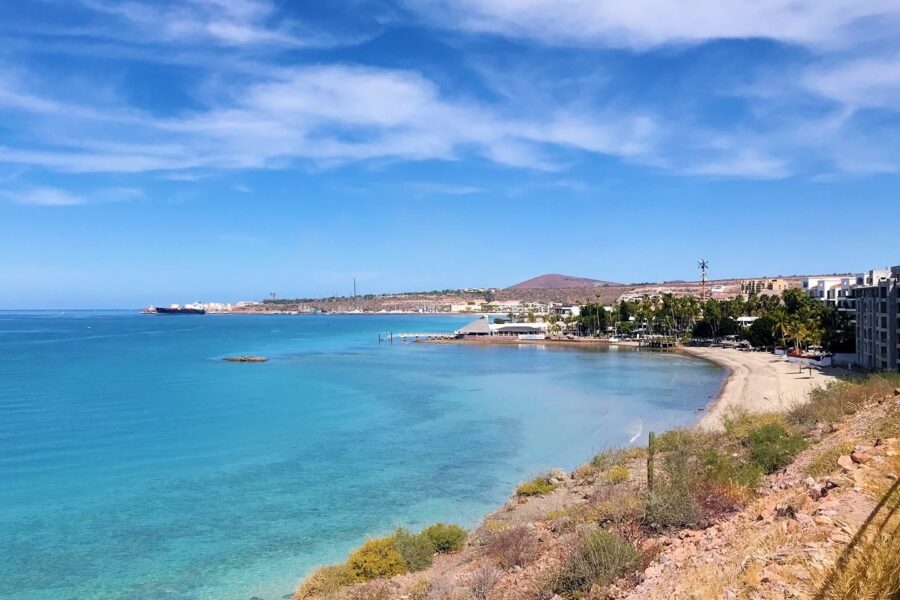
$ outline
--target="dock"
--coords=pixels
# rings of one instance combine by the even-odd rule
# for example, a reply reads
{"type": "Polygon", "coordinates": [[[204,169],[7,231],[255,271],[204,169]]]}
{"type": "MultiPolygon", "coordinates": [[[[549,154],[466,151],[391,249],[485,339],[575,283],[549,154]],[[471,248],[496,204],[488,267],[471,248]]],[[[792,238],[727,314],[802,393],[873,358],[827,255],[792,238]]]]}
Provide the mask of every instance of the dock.
{"type": "Polygon", "coordinates": [[[411,333],[409,332],[405,332],[401,333],[397,333],[379,334],[379,341],[388,341],[392,342],[394,338],[398,338],[405,342],[408,341],[430,340],[447,339],[455,339],[458,334],[451,332],[443,332],[439,333],[429,332],[424,333],[420,332],[411,333]]]}
{"type": "Polygon", "coordinates": [[[639,341],[639,347],[657,350],[664,350],[675,349],[677,346],[677,340],[670,338],[661,338],[657,339],[644,339],[639,341]]]}

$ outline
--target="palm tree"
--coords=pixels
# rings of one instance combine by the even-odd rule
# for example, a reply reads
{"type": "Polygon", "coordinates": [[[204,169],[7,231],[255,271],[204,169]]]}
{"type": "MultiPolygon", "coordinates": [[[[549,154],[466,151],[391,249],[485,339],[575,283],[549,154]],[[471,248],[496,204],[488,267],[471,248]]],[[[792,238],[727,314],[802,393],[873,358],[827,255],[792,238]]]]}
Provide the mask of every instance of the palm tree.
{"type": "Polygon", "coordinates": [[[789,314],[783,308],[779,307],[770,313],[769,316],[773,322],[773,329],[772,333],[776,338],[780,338],[782,346],[786,345],[786,338],[791,335],[792,325],[792,320],[789,314]]]}

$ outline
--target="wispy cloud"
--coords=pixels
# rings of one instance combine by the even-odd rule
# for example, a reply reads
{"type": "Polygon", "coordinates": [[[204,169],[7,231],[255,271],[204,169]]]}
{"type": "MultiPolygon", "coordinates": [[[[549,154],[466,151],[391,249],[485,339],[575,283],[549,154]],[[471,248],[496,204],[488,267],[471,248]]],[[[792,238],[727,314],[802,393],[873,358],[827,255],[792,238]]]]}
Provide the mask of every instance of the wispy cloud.
{"type": "Polygon", "coordinates": [[[266,46],[305,47],[326,47],[358,42],[361,38],[351,38],[334,35],[308,27],[302,23],[286,18],[277,18],[276,4],[267,0],[188,0],[173,2],[114,2],[106,0],[80,0],[88,8],[116,19],[120,27],[108,27],[82,30],[82,34],[89,33],[95,37],[128,40],[137,38],[144,42],[207,42],[228,47],[266,46]],[[121,26],[128,28],[124,32],[121,26]]]}
{"type": "Polygon", "coordinates": [[[545,43],[568,45],[589,45],[641,49],[670,44],[693,44],[711,40],[761,38],[811,46],[839,46],[872,37],[879,24],[886,36],[900,21],[900,5],[894,0],[872,0],[865,2],[850,0],[739,0],[685,0],[678,2],[660,0],[405,0],[408,6],[430,22],[440,27],[538,40],[545,43]],[[857,27],[862,21],[869,25],[864,31],[857,27]]]}
{"type": "MultiPolygon", "coordinates": [[[[652,55],[661,46],[678,49],[712,40],[763,38],[789,43],[800,56],[789,79],[778,70],[752,92],[731,93],[723,118],[711,123],[704,111],[721,97],[714,76],[702,86],[664,88],[656,95],[635,93],[628,73],[610,66],[574,72],[518,58],[512,69],[471,54],[466,59],[479,84],[455,87],[426,65],[398,68],[349,61],[297,59],[298,49],[355,43],[352,38],[313,29],[270,0],[193,0],[153,3],[77,0],[92,18],[46,34],[64,46],[46,52],[85,51],[191,70],[176,93],[190,100],[163,110],[135,102],[129,90],[87,74],[74,94],[70,82],[41,77],[41,70],[0,65],[0,119],[9,123],[0,150],[0,163],[30,169],[89,174],[152,174],[174,181],[195,181],[224,172],[251,169],[329,168],[359,162],[380,165],[401,161],[478,161],[551,173],[564,172],[587,156],[611,157],[619,161],[686,176],[765,178],[789,177],[814,162],[814,171],[888,172],[900,165],[900,148],[890,142],[880,156],[855,149],[857,142],[885,127],[858,116],[874,109],[900,118],[900,53],[880,33],[900,18],[897,0],[815,2],[808,0],[663,1],[509,0],[405,0],[406,14],[444,28],[517,38],[538,47],[542,44],[628,48],[628,56],[652,55]]],[[[593,64],[593,57],[582,50],[580,64],[593,64]]]]}
{"type": "Polygon", "coordinates": [[[27,190],[16,192],[3,192],[4,196],[19,204],[37,206],[70,206],[84,204],[88,202],[85,198],[75,195],[64,190],[52,188],[32,188],[27,190]]]}
{"type": "Polygon", "coordinates": [[[92,191],[88,193],[76,194],[62,189],[50,187],[33,187],[21,190],[12,190],[0,191],[0,196],[19,204],[35,206],[71,206],[104,202],[119,202],[137,199],[143,196],[143,191],[132,188],[107,188],[92,191]]]}
{"type": "MultiPolygon", "coordinates": [[[[74,172],[139,172],[282,167],[299,158],[326,166],[370,159],[418,160],[435,159],[456,160],[471,152],[503,165],[550,169],[557,167],[545,150],[546,146],[564,147],[624,157],[634,156],[653,143],[653,119],[646,115],[604,111],[588,114],[560,107],[550,119],[543,115],[510,118],[501,107],[443,97],[436,83],[413,71],[342,65],[330,65],[278,70],[263,79],[224,90],[217,104],[179,117],[161,118],[131,110],[111,111],[108,121],[117,123],[115,128],[97,126],[97,116],[77,105],[67,121],[67,135],[52,134],[29,147],[0,147],[0,161],[74,172]]],[[[34,106],[21,102],[10,108],[28,119],[40,120],[52,99],[43,99],[34,106]]],[[[41,98],[30,90],[25,96],[41,98]]]]}

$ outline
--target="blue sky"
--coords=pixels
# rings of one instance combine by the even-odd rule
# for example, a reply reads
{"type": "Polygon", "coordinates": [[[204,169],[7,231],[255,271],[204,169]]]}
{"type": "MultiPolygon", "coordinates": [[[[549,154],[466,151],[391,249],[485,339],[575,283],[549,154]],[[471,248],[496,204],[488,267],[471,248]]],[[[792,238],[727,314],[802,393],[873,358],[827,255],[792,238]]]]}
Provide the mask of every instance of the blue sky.
{"type": "Polygon", "coordinates": [[[153,303],[260,298],[274,290],[284,297],[350,293],[354,276],[361,292],[507,285],[544,272],[557,272],[626,282],[696,277],[696,259],[707,257],[714,277],[862,270],[900,262],[900,35],[900,0],[796,0],[622,0],[353,0],[325,3],[254,0],[183,0],[176,2],[115,2],[108,0],[35,0],[0,3],[0,307],[130,307],[153,303]]]}

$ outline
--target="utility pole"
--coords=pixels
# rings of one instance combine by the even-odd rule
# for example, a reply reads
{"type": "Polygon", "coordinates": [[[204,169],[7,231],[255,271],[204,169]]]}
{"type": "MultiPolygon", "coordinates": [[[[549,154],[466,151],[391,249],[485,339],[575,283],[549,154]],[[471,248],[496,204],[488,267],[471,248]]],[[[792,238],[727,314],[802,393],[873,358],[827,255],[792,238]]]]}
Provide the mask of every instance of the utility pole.
{"type": "Polygon", "coordinates": [[[701,275],[701,301],[706,301],[707,287],[708,261],[702,258],[698,263],[701,275]]]}
{"type": "Polygon", "coordinates": [[[357,295],[356,282],[355,276],[353,279],[353,295],[354,299],[357,295]]]}

